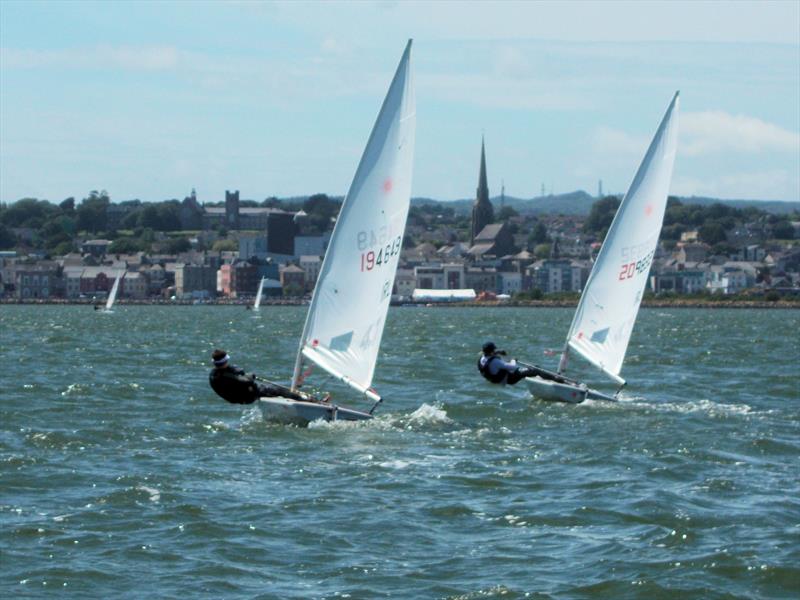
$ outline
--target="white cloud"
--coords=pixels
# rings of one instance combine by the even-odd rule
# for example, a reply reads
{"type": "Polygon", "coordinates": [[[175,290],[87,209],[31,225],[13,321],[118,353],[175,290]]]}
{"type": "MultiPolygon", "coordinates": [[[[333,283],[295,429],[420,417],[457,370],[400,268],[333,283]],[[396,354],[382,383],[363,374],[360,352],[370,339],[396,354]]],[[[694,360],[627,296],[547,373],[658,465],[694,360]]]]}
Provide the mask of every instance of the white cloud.
{"type": "Polygon", "coordinates": [[[676,173],[671,186],[671,193],[676,195],[689,196],[693,195],[723,198],[764,199],[786,200],[798,198],[798,181],[796,176],[783,169],[765,169],[722,174],[716,174],[710,173],[708,177],[681,176],[676,173]]]}
{"type": "Polygon", "coordinates": [[[496,74],[501,76],[508,77],[529,76],[531,69],[529,62],[528,55],[519,49],[511,46],[507,44],[503,44],[494,54],[494,69],[496,74]]]}
{"type": "Polygon", "coordinates": [[[574,91],[556,89],[540,81],[509,77],[504,78],[482,73],[474,73],[465,75],[451,74],[428,75],[424,74],[417,76],[417,87],[427,95],[448,102],[465,103],[484,108],[495,109],[530,110],[554,110],[565,111],[585,109],[591,105],[591,99],[574,91]]]}
{"type": "MultiPolygon", "coordinates": [[[[678,152],[682,156],[695,156],[731,153],[800,152],[800,135],[759,119],[742,115],[733,115],[720,111],[705,111],[680,115],[678,152]]],[[[643,155],[650,138],[642,136],[635,136],[617,129],[601,126],[593,132],[591,140],[593,149],[599,153],[611,153],[621,155],[643,155]]]]}
{"type": "Polygon", "coordinates": [[[337,56],[335,55],[349,54],[351,50],[351,44],[342,41],[342,40],[331,37],[326,37],[321,44],[321,50],[323,54],[337,56]]]}
{"type": "Polygon", "coordinates": [[[595,129],[591,137],[591,145],[595,153],[605,155],[614,155],[623,157],[638,156],[643,156],[649,140],[644,136],[635,136],[623,131],[609,127],[601,126],[595,129]]]}
{"type": "Polygon", "coordinates": [[[696,156],[717,153],[739,152],[745,153],[780,152],[800,152],[800,135],[760,119],[743,115],[733,115],[720,111],[706,111],[681,115],[679,151],[688,156],[696,156]]]}

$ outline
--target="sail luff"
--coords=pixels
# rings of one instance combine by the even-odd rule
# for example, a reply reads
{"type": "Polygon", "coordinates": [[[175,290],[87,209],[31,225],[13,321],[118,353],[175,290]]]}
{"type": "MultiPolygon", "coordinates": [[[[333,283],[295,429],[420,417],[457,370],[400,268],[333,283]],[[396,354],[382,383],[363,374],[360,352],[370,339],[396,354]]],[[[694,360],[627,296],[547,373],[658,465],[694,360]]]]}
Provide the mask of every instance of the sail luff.
{"type": "MultiPolygon", "coordinates": [[[[567,345],[619,383],[624,383],[619,374],[639,308],[662,226],[677,145],[677,112],[680,95],[676,92],[636,173],[629,189],[618,208],[583,291],[567,337],[567,345]]],[[[566,358],[566,347],[562,362],[566,358]]]]}
{"type": "Polygon", "coordinates": [[[414,116],[413,83],[410,68],[410,39],[395,73],[338,216],[312,297],[301,337],[292,377],[292,387],[297,388],[304,354],[311,361],[363,393],[369,391],[402,241],[410,198],[411,161],[413,156],[414,116]],[[325,360],[320,360],[319,351],[328,352],[325,360]]]}

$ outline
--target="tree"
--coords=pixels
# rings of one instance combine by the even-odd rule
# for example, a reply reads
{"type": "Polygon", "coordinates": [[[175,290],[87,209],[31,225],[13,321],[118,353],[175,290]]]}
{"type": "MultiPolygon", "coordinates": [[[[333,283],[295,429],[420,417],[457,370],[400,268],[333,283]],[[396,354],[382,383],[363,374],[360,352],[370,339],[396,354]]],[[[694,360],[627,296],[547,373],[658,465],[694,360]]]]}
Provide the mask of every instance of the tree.
{"type": "Polygon", "coordinates": [[[75,224],[74,219],[62,215],[49,219],[39,231],[42,247],[51,251],[52,254],[57,254],[55,248],[65,243],[72,245],[73,238],[75,233],[75,224]]]}
{"type": "Polygon", "coordinates": [[[59,206],[62,212],[72,215],[75,211],[75,201],[74,197],[69,197],[60,203],[59,206]]]}
{"type": "Polygon", "coordinates": [[[773,225],[772,232],[773,237],[777,239],[790,240],[794,238],[794,228],[788,220],[783,220],[773,225]]]}
{"type": "Polygon", "coordinates": [[[191,244],[187,238],[180,237],[182,238],[173,238],[167,241],[165,249],[169,254],[177,254],[183,252],[189,251],[191,248],[191,244]]]}
{"type": "Polygon", "coordinates": [[[107,192],[104,190],[100,192],[92,191],[87,198],[84,198],[81,204],[77,209],[78,223],[78,229],[88,231],[94,233],[105,230],[107,226],[107,208],[110,203],[110,199],[107,192]]]}
{"type": "Polygon", "coordinates": [[[180,203],[175,200],[171,200],[157,204],[157,209],[159,220],[159,225],[156,229],[163,231],[174,231],[181,230],[180,213],[180,203]]]}
{"type": "Polygon", "coordinates": [[[218,252],[221,251],[234,251],[238,250],[238,244],[234,240],[224,239],[219,239],[214,242],[212,246],[212,251],[218,252]]]}
{"type": "Polygon", "coordinates": [[[303,205],[303,209],[307,214],[306,226],[309,232],[320,234],[330,229],[331,220],[338,214],[340,204],[332,200],[325,194],[315,194],[308,198],[303,205]]]}
{"type": "Polygon", "coordinates": [[[64,241],[56,245],[52,250],[52,255],[57,256],[62,256],[70,253],[76,250],[76,247],[73,241],[64,241]]]}
{"type": "Polygon", "coordinates": [[[0,211],[0,222],[9,227],[16,228],[28,228],[39,229],[51,215],[57,213],[59,209],[47,201],[33,198],[25,198],[14,203],[0,211]]]}
{"type": "Polygon", "coordinates": [[[503,222],[507,221],[513,217],[519,216],[519,213],[513,207],[509,206],[505,206],[499,210],[495,219],[499,222],[503,222]]]}
{"type": "Polygon", "coordinates": [[[149,245],[136,238],[127,237],[125,238],[120,238],[112,242],[109,248],[109,252],[113,254],[128,254],[142,251],[146,251],[149,249],[149,245]]]}
{"type": "Polygon", "coordinates": [[[550,254],[551,249],[551,245],[548,243],[542,243],[544,244],[539,244],[535,246],[534,250],[534,254],[537,258],[541,259],[548,258],[550,254]]]}
{"type": "Polygon", "coordinates": [[[530,234],[528,238],[528,244],[529,248],[533,248],[537,244],[544,243],[548,241],[547,230],[546,226],[541,222],[537,222],[530,234]]]}
{"type": "Polygon", "coordinates": [[[156,230],[160,229],[160,225],[159,212],[156,206],[149,203],[143,207],[139,213],[138,224],[140,227],[149,228],[156,230]]]}
{"type": "Polygon", "coordinates": [[[661,238],[667,240],[679,240],[681,236],[686,230],[686,226],[681,223],[674,223],[670,225],[665,225],[662,230],[661,238]]]}
{"type": "Polygon", "coordinates": [[[274,196],[270,196],[261,202],[261,207],[268,208],[282,208],[282,203],[278,198],[274,196]]]}
{"type": "Polygon", "coordinates": [[[8,250],[13,249],[16,245],[16,237],[13,231],[8,227],[0,222],[0,250],[8,250]]]}
{"type": "Polygon", "coordinates": [[[698,236],[701,241],[712,246],[716,244],[726,242],[725,228],[720,223],[713,221],[708,221],[698,229],[698,236]]]}
{"type": "Polygon", "coordinates": [[[595,202],[592,207],[583,228],[584,232],[597,234],[599,238],[604,238],[618,209],[621,202],[620,199],[614,196],[608,196],[595,202]]]}

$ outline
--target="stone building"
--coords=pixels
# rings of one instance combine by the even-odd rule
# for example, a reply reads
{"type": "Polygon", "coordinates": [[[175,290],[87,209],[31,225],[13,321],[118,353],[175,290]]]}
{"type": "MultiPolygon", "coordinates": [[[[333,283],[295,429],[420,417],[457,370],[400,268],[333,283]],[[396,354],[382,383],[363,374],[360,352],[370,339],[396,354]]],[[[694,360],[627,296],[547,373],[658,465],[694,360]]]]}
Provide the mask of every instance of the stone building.
{"type": "Polygon", "coordinates": [[[473,246],[468,250],[468,254],[477,260],[481,259],[487,256],[498,258],[515,253],[516,249],[514,245],[514,240],[509,228],[505,223],[493,223],[485,226],[475,238],[473,246]]]}
{"type": "Polygon", "coordinates": [[[61,267],[54,263],[44,262],[37,264],[19,266],[15,273],[15,294],[18,299],[43,299],[64,297],[64,285],[61,267]]]}
{"type": "Polygon", "coordinates": [[[179,298],[190,297],[212,297],[216,295],[217,269],[211,266],[184,264],[177,264],[175,272],[175,293],[179,298]]]}
{"type": "Polygon", "coordinates": [[[295,293],[293,294],[301,293],[305,288],[305,271],[301,268],[295,265],[286,265],[280,272],[280,280],[284,293],[295,293]]]}

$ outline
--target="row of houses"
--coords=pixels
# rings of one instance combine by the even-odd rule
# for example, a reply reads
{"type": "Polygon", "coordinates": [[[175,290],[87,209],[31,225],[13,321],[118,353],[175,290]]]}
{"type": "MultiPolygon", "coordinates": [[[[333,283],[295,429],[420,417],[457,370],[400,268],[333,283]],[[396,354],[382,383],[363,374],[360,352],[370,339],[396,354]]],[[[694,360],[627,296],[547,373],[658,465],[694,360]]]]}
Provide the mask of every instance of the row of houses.
{"type": "MultiPolygon", "coordinates": [[[[0,294],[22,298],[82,298],[106,294],[117,277],[121,278],[119,297],[142,299],[150,297],[205,298],[219,297],[240,298],[253,296],[264,279],[266,294],[300,296],[311,293],[319,274],[330,233],[320,236],[294,236],[292,249],[269,245],[270,233],[238,235],[238,251],[191,251],[175,255],[109,254],[109,240],[86,240],[80,252],[54,260],[27,260],[11,252],[0,252],[0,294]]],[[[454,290],[463,289],[507,295],[537,290],[545,294],[582,291],[593,265],[588,257],[599,247],[578,240],[578,231],[567,229],[568,222],[553,233],[557,234],[549,258],[539,259],[527,250],[516,252],[516,242],[505,224],[487,224],[469,245],[458,242],[438,246],[425,242],[402,250],[393,290],[394,295],[410,299],[415,289],[454,290]]],[[[711,248],[688,235],[669,253],[661,245],[654,258],[648,283],[652,292],[689,294],[704,291],[731,295],[756,286],[790,288],[800,287],[800,247],[743,245],[731,256],[712,256],[711,248]]]]}
{"type": "MultiPolygon", "coordinates": [[[[268,295],[302,296],[311,292],[318,276],[322,262],[320,256],[303,256],[291,263],[279,264],[270,261],[242,260],[235,251],[214,254],[182,255],[153,263],[139,256],[121,256],[100,265],[75,265],[67,259],[31,262],[7,256],[0,258],[0,288],[4,295],[24,299],[64,298],[69,299],[105,297],[116,279],[120,278],[119,297],[137,299],[158,297],[195,298],[247,298],[255,295],[262,280],[266,282],[263,292],[268,295]]],[[[443,248],[445,259],[403,260],[395,278],[393,294],[401,298],[411,298],[417,289],[436,290],[471,290],[512,296],[517,293],[538,290],[545,294],[564,292],[581,292],[592,268],[592,261],[566,258],[534,259],[527,251],[479,264],[455,257],[446,257],[447,248],[443,248]]],[[[649,277],[649,288],[656,293],[692,294],[703,291],[732,294],[756,287],[799,288],[800,278],[797,272],[786,272],[762,261],[717,260],[685,261],[675,254],[656,259],[649,277]]],[[[417,248],[408,253],[408,259],[427,250],[417,248]]]]}

